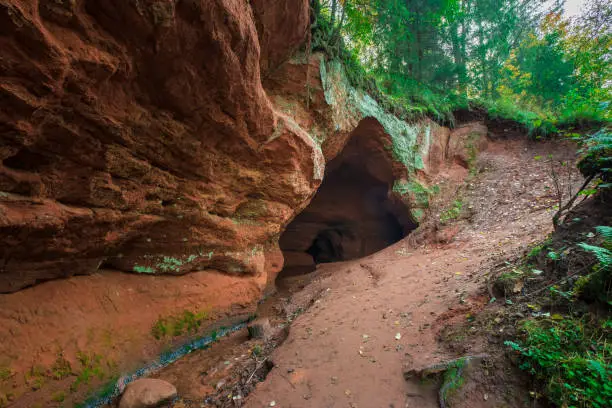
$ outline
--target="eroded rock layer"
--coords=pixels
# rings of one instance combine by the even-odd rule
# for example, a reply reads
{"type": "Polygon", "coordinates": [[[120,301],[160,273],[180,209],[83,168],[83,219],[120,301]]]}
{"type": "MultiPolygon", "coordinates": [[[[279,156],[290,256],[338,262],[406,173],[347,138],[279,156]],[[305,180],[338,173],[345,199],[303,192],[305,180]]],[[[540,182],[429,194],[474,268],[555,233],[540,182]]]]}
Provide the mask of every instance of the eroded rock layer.
{"type": "Polygon", "coordinates": [[[180,273],[211,268],[234,274],[262,275],[267,253],[277,251],[275,239],[285,221],[306,202],[320,182],[314,167],[322,167],[322,158],[309,135],[287,123],[288,118],[274,109],[261,85],[260,64],[278,63],[303,40],[308,22],[307,1],[298,2],[297,21],[282,19],[284,9],[269,8],[269,1],[258,1],[253,9],[245,1],[94,1],[38,2],[10,0],[0,2],[2,57],[0,169],[0,233],[1,241],[0,292],[9,292],[48,279],[95,272],[100,266],[143,273],[180,273]],[[264,35],[263,61],[255,21],[264,35]]]}

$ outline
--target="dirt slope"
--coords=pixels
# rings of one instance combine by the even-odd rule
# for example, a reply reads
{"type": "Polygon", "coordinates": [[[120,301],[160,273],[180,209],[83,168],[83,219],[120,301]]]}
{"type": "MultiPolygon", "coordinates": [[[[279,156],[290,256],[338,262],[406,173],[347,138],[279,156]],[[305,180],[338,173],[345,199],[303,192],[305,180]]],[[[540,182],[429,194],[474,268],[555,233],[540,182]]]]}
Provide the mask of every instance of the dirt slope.
{"type": "MultiPolygon", "coordinates": [[[[443,325],[465,320],[467,315],[482,309],[489,299],[483,292],[483,274],[487,264],[536,240],[542,239],[551,229],[549,206],[553,205],[546,164],[533,158],[549,154],[571,156],[571,148],[547,143],[536,144],[524,141],[498,141],[490,144],[489,150],[480,156],[478,165],[484,172],[469,180],[457,197],[463,197],[466,219],[455,221],[459,231],[449,245],[432,244],[411,249],[404,241],[362,260],[325,266],[327,276],[317,283],[328,289],[320,301],[294,322],[287,341],[271,355],[275,366],[267,377],[247,399],[246,407],[265,407],[273,402],[278,407],[438,407],[437,391],[406,382],[402,375],[405,370],[427,366],[452,357],[438,344],[437,337],[443,325]]],[[[464,406],[520,406],[527,390],[508,395],[507,390],[492,388],[486,397],[479,395],[464,406]]],[[[485,345],[474,344],[468,352],[473,355],[487,350],[485,345]]]]}

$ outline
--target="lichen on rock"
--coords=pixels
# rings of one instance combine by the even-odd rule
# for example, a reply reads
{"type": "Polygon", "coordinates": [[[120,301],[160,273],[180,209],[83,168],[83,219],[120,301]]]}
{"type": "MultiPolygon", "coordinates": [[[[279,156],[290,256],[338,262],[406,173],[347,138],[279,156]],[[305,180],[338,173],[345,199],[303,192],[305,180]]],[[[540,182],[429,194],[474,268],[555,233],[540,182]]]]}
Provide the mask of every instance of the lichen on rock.
{"type": "Polygon", "coordinates": [[[336,60],[327,61],[321,57],[320,64],[320,73],[326,101],[334,110],[333,116],[337,130],[352,130],[357,122],[364,118],[371,117],[376,119],[383,127],[392,140],[392,146],[393,158],[404,165],[408,173],[413,173],[424,168],[424,164],[422,156],[428,152],[431,135],[431,122],[425,119],[413,123],[409,123],[384,110],[377,101],[365,92],[354,88],[349,81],[342,63],[336,60]]]}

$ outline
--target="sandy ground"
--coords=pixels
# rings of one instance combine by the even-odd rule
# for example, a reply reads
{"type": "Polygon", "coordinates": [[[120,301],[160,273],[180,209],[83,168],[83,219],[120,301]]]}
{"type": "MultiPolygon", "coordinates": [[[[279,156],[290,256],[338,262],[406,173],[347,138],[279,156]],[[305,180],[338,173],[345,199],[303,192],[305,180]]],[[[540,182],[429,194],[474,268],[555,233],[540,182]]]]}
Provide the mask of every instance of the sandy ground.
{"type": "MultiPolygon", "coordinates": [[[[484,283],[487,266],[523,249],[535,241],[543,239],[551,230],[551,207],[554,201],[546,160],[533,157],[549,155],[572,157],[571,148],[553,144],[522,141],[492,142],[479,159],[480,174],[468,179],[455,198],[462,197],[465,216],[446,229],[456,234],[449,244],[430,244],[415,248],[408,246],[408,239],[364,259],[338,264],[325,265],[316,282],[325,291],[312,307],[293,322],[288,339],[270,355],[275,367],[246,399],[246,407],[438,407],[438,396],[435,388],[404,381],[403,372],[456,357],[437,341],[441,328],[453,322],[463,322],[489,302],[484,283]]],[[[504,390],[493,391],[482,398],[472,398],[469,407],[517,406],[515,399],[504,390]]],[[[487,352],[485,345],[470,346],[472,353],[487,352]]]]}

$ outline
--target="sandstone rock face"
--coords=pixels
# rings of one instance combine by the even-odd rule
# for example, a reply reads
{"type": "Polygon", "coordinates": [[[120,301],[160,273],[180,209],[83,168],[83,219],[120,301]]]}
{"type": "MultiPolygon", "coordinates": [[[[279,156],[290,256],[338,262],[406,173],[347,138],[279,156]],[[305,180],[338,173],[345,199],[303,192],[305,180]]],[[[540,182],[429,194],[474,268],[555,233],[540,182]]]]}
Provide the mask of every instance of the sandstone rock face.
{"type": "MultiPolygon", "coordinates": [[[[9,0],[0,3],[0,28],[3,49],[0,126],[3,134],[0,143],[0,292],[9,292],[48,279],[95,272],[100,266],[140,273],[182,273],[209,268],[241,275],[265,274],[266,257],[278,251],[275,238],[287,220],[307,202],[321,180],[315,169],[323,166],[323,158],[310,137],[274,108],[262,88],[260,73],[260,45],[253,12],[248,2],[227,0],[195,1],[96,1],[36,2],[9,0]]],[[[267,1],[256,1],[254,8],[263,37],[266,65],[276,63],[303,41],[308,21],[308,1],[301,1],[293,19],[282,19],[284,9],[297,2],[279,2],[283,7],[270,9],[267,1]]]]}
{"type": "Polygon", "coordinates": [[[153,408],[161,406],[165,402],[172,400],[177,394],[177,389],[171,384],[165,381],[158,379],[152,379],[146,378],[133,381],[127,386],[122,396],[119,404],[119,408],[153,408]]]}
{"type": "Polygon", "coordinates": [[[251,5],[255,18],[261,51],[260,62],[262,74],[267,76],[289,58],[302,45],[310,27],[310,10],[308,1],[251,0],[251,5]]]}

